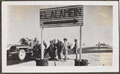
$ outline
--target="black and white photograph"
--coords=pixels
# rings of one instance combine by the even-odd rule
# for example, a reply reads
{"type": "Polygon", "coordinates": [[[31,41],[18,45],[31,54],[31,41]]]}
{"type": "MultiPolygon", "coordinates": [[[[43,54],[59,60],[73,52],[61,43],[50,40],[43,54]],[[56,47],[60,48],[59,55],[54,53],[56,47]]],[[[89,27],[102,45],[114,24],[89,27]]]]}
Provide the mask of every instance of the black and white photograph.
{"type": "Polygon", "coordinates": [[[108,1],[110,2],[104,1],[85,1],[87,2],[81,1],[44,1],[32,2],[28,1],[24,2],[13,2],[8,1],[2,3],[2,57],[2,62],[3,72],[115,72],[119,71],[119,61],[118,28],[118,2],[116,1],[108,1]]]}

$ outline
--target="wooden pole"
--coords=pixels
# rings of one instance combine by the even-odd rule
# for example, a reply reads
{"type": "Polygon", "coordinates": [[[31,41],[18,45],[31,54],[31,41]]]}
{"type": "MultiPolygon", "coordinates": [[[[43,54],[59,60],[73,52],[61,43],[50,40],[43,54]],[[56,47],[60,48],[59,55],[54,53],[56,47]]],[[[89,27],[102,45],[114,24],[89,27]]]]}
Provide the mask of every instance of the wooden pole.
{"type": "Polygon", "coordinates": [[[80,24],[80,43],[79,56],[79,61],[81,61],[82,48],[82,26],[80,24]]]}
{"type": "Polygon", "coordinates": [[[44,54],[43,43],[43,27],[41,27],[41,59],[44,59],[44,54]]]}

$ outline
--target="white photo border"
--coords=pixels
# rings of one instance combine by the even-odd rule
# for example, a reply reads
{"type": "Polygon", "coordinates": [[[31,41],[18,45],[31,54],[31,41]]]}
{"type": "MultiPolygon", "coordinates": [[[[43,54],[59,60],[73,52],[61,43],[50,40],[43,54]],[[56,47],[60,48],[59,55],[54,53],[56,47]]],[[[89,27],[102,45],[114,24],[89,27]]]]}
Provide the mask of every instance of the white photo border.
{"type": "Polygon", "coordinates": [[[76,72],[119,72],[119,32],[118,27],[119,29],[118,24],[118,1],[13,1],[15,2],[11,1],[3,1],[2,4],[2,72],[5,73],[38,73],[42,72],[40,73],[61,72],[71,72],[69,73],[76,72]],[[38,66],[34,66],[36,67],[30,66],[23,66],[17,67],[7,66],[6,55],[6,50],[3,49],[6,49],[7,41],[6,36],[7,38],[7,30],[6,25],[7,27],[7,20],[8,22],[7,17],[8,19],[7,14],[7,6],[9,5],[107,5],[105,6],[110,5],[114,6],[113,7],[113,49],[116,49],[112,51],[114,52],[113,53],[112,66],[88,66],[82,67],[84,66],[78,67],[80,66],[74,67],[68,67],[64,66],[63,68],[63,66],[59,67],[54,67],[46,66],[48,67],[38,66]]]}

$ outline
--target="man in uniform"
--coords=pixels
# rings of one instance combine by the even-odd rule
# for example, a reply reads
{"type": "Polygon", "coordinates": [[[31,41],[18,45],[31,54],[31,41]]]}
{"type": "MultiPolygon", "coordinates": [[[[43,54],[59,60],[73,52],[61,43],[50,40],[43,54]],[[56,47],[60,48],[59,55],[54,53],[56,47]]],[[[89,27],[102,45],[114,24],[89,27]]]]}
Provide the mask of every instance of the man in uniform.
{"type": "Polygon", "coordinates": [[[53,46],[53,54],[54,60],[56,60],[56,56],[57,52],[56,53],[57,49],[57,43],[55,38],[53,41],[54,48],[53,46]]]}
{"type": "Polygon", "coordinates": [[[64,60],[67,60],[68,50],[68,46],[67,39],[66,38],[62,39],[64,40],[63,49],[64,60]]]}
{"type": "Polygon", "coordinates": [[[57,45],[57,51],[58,59],[62,59],[61,55],[63,44],[62,46],[62,41],[58,40],[57,45]]]}
{"type": "Polygon", "coordinates": [[[77,44],[77,39],[74,39],[75,44],[74,45],[73,49],[72,49],[74,53],[76,56],[76,61],[78,59],[77,52],[78,47],[77,44]]]}
{"type": "Polygon", "coordinates": [[[45,58],[46,56],[46,54],[49,53],[50,60],[53,60],[55,58],[54,53],[54,47],[53,40],[51,40],[50,43],[49,47],[47,48],[44,54],[45,58]]]}

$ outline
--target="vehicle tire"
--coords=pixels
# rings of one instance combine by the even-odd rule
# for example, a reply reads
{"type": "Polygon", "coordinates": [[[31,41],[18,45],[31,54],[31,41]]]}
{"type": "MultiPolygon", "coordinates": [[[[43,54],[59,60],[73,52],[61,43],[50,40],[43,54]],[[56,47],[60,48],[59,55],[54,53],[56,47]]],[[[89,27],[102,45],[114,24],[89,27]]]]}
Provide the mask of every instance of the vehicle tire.
{"type": "Polygon", "coordinates": [[[26,54],[26,51],[24,49],[20,49],[18,53],[18,59],[21,61],[25,60],[27,52],[26,54]]]}

